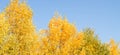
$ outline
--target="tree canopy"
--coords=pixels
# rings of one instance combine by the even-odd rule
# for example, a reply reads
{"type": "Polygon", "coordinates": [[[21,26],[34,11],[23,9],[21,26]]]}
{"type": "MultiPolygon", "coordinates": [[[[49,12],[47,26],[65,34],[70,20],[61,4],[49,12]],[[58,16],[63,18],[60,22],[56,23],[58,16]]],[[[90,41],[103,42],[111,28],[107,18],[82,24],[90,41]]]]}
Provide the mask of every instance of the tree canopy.
{"type": "Polygon", "coordinates": [[[0,55],[120,55],[120,47],[119,43],[116,43],[112,38],[109,43],[102,43],[100,39],[99,41],[99,36],[94,33],[94,30],[90,28],[86,28],[80,31],[77,30],[75,25],[71,23],[67,20],[67,18],[58,15],[54,15],[51,19],[48,25],[48,29],[41,29],[38,34],[38,31],[37,33],[35,26],[32,21],[33,15],[33,13],[31,9],[26,3],[25,1],[21,1],[21,2],[18,0],[11,0],[9,4],[3,11],[4,12],[0,12],[0,55]]]}

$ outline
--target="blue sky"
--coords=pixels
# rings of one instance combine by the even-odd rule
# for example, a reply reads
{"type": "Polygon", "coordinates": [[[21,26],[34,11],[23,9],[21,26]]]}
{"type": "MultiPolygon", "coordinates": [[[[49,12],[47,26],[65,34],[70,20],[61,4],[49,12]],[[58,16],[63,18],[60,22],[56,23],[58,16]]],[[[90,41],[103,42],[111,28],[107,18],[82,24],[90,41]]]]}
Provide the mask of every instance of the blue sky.
{"type": "MultiPolygon", "coordinates": [[[[69,22],[74,23],[75,23],[76,26],[78,30],[81,30],[87,27],[93,28],[94,29],[96,34],[98,35],[102,42],[108,42],[110,38],[112,38],[116,40],[118,42],[120,42],[120,0],[27,0],[28,5],[32,8],[33,12],[34,12],[33,21],[36,26],[37,30],[42,29],[46,29],[48,26],[49,21],[52,17],[54,15],[55,11],[58,11],[60,15],[65,16],[66,16],[69,21],[69,22]]],[[[8,5],[9,1],[10,0],[0,0],[0,11],[1,11],[8,5]]]]}

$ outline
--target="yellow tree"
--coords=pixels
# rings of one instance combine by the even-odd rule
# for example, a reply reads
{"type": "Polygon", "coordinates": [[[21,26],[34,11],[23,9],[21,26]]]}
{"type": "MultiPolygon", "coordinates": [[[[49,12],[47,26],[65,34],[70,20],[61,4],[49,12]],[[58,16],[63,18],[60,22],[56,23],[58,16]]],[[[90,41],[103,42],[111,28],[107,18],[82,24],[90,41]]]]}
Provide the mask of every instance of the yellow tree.
{"type": "Polygon", "coordinates": [[[55,15],[57,16],[52,16],[54,17],[50,20],[48,28],[49,26],[49,29],[47,30],[42,30],[41,33],[43,34],[40,34],[44,37],[41,38],[41,46],[40,47],[41,51],[40,51],[43,55],[45,54],[49,54],[62,55],[60,54],[64,55],[75,54],[79,52],[77,48],[81,46],[79,45],[83,45],[81,44],[83,37],[83,36],[82,32],[78,33],[76,30],[76,27],[72,24],[68,22],[65,18],[63,20],[61,16],[55,15]]]}
{"type": "Polygon", "coordinates": [[[1,12],[3,13],[0,13],[0,55],[7,54],[13,55],[17,54],[18,50],[17,52],[17,46],[18,46],[16,42],[16,40],[17,40],[15,36],[10,34],[9,29],[10,26],[8,21],[5,15],[5,12],[1,12]]]}
{"type": "Polygon", "coordinates": [[[6,13],[2,12],[0,14],[0,54],[3,54],[5,52],[3,50],[5,49],[3,48],[5,43],[8,41],[7,36],[8,38],[7,33],[8,35],[8,29],[9,25],[6,21],[5,16],[5,14],[6,13]]]}
{"type": "Polygon", "coordinates": [[[86,51],[86,55],[109,55],[109,49],[106,47],[108,47],[107,44],[101,43],[100,40],[99,40],[97,35],[95,35],[93,30],[89,28],[83,30],[84,36],[84,40],[85,42],[83,47],[85,50],[86,51]]]}
{"type": "Polygon", "coordinates": [[[11,0],[10,4],[5,8],[5,16],[9,24],[10,25],[8,29],[9,29],[9,32],[10,36],[14,36],[15,37],[14,40],[10,40],[12,41],[16,41],[14,42],[18,45],[14,46],[18,48],[14,50],[14,49],[12,50],[19,52],[17,54],[23,55],[30,54],[37,54],[38,50],[37,49],[38,44],[39,46],[38,37],[35,31],[35,28],[32,22],[32,18],[33,14],[32,16],[32,10],[28,7],[30,6],[27,6],[25,2],[21,2],[20,4],[19,0],[11,0]]]}
{"type": "Polygon", "coordinates": [[[110,55],[119,55],[120,54],[119,51],[120,47],[119,44],[115,43],[115,42],[112,38],[110,41],[110,46],[109,47],[110,51],[110,55]]]}

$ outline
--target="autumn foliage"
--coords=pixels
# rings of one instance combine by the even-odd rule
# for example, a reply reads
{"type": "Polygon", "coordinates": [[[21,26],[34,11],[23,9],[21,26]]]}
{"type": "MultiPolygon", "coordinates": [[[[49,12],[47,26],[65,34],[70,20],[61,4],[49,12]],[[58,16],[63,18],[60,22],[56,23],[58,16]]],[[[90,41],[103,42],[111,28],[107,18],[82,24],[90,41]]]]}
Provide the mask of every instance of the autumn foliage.
{"type": "Polygon", "coordinates": [[[116,43],[112,38],[109,43],[103,43],[98,39],[99,37],[95,34],[93,30],[89,28],[84,29],[79,32],[76,28],[74,24],[68,22],[68,20],[64,17],[57,15],[53,16],[50,21],[48,25],[48,29],[41,29],[38,34],[32,21],[32,19],[33,13],[29,6],[28,7],[25,1],[13,0],[11,0],[9,4],[4,10],[3,12],[0,12],[0,55],[120,55],[120,47],[119,43],[116,43]]]}

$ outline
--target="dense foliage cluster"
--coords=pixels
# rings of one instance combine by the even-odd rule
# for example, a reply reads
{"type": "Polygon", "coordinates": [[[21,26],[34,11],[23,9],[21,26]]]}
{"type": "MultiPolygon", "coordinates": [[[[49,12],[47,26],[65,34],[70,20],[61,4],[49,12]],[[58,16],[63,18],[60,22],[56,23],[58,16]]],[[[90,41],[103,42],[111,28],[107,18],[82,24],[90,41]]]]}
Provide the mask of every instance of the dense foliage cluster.
{"type": "Polygon", "coordinates": [[[27,4],[23,1],[24,2],[17,0],[11,0],[10,4],[7,6],[3,12],[0,12],[0,55],[120,55],[120,47],[119,43],[115,43],[115,42],[112,38],[109,43],[103,43],[99,40],[97,35],[96,35],[92,29],[88,28],[85,29],[79,32],[76,28],[74,24],[68,22],[67,19],[62,17],[58,15],[53,16],[49,23],[48,28],[49,29],[44,30],[40,30],[40,31],[38,34],[36,31],[34,25],[32,21],[32,17],[33,15],[32,11],[27,4]]]}

